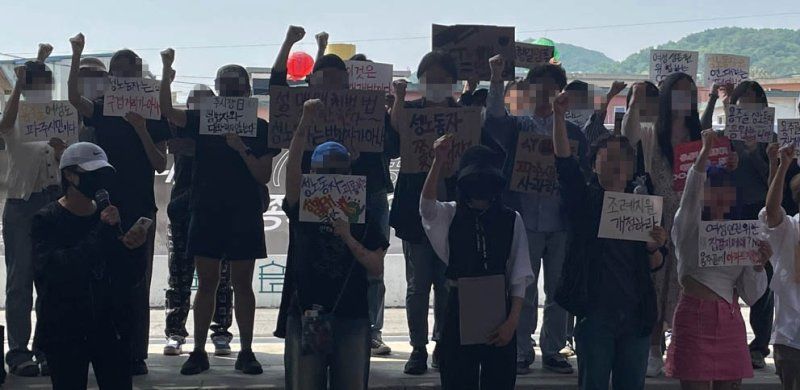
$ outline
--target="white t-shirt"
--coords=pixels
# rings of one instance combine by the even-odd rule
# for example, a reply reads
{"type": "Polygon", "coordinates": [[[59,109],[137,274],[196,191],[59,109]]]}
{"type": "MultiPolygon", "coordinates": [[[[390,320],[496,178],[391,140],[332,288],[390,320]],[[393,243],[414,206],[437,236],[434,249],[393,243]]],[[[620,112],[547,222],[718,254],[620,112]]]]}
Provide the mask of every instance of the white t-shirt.
{"type": "Polygon", "coordinates": [[[773,255],[770,260],[773,266],[774,272],[770,285],[774,293],[775,307],[775,318],[773,328],[772,343],[800,349],[800,283],[795,282],[795,249],[800,243],[800,214],[790,217],[783,212],[784,218],[782,222],[773,228],[769,228],[766,222],[766,209],[762,209],[758,217],[764,224],[768,240],[773,250],[773,255]]]}
{"type": "Polygon", "coordinates": [[[53,150],[46,141],[24,142],[19,142],[20,130],[16,123],[14,129],[7,134],[3,136],[8,154],[8,167],[6,181],[8,187],[7,194],[7,199],[17,199],[28,200],[33,193],[42,191],[48,187],[60,185],[60,171],[53,150]]]}

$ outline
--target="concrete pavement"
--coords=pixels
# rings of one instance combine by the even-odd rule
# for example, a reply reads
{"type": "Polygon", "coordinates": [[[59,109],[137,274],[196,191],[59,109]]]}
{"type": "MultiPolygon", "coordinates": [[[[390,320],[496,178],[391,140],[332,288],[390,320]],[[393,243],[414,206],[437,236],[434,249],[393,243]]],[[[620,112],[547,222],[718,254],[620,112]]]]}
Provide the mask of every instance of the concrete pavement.
{"type": "MultiPolygon", "coordinates": [[[[272,337],[277,311],[273,309],[257,309],[254,348],[258,360],[264,365],[265,373],[259,376],[247,376],[234,371],[235,354],[229,357],[211,357],[211,370],[198,376],[186,377],[178,374],[181,365],[188,356],[168,357],[162,355],[164,318],[163,310],[152,310],[151,315],[151,340],[149,361],[150,375],[134,378],[134,389],[283,389],[283,340],[272,337]]],[[[392,355],[382,358],[372,358],[371,365],[370,388],[391,390],[408,389],[434,389],[439,387],[438,372],[432,371],[425,375],[417,377],[402,374],[403,366],[411,350],[408,341],[404,309],[386,309],[384,339],[393,350],[392,355]]],[[[577,387],[577,376],[553,374],[542,370],[538,357],[532,374],[518,377],[517,389],[572,389],[577,387]]],[[[771,359],[767,359],[770,365],[766,370],[756,370],[756,377],[745,381],[743,389],[780,389],[779,381],[775,375],[771,359]]],[[[3,389],[49,389],[48,378],[22,378],[9,376],[3,389]]],[[[647,389],[679,389],[678,382],[670,379],[658,378],[648,381],[647,389]]],[[[96,384],[90,374],[90,388],[97,389],[96,384]]],[[[239,349],[236,338],[232,346],[235,351],[239,349]]],[[[236,336],[238,330],[234,323],[232,331],[236,336]]],[[[576,360],[571,358],[572,365],[577,366],[576,360]]],[[[747,317],[747,309],[743,307],[743,314],[747,317]]],[[[191,330],[191,317],[187,326],[191,330]]],[[[189,351],[192,345],[187,345],[185,350],[189,351]]],[[[432,312],[429,321],[432,326],[432,312]]],[[[214,349],[209,343],[209,351],[214,349]]]]}

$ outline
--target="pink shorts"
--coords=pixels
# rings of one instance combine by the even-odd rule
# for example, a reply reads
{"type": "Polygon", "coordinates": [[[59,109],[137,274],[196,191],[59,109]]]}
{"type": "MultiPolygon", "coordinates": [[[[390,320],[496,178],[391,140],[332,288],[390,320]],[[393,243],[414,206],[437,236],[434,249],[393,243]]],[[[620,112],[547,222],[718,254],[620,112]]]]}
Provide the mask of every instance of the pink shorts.
{"type": "Polygon", "coordinates": [[[747,341],[746,329],[740,310],[737,296],[731,304],[722,299],[716,301],[704,300],[681,294],[674,316],[672,338],[667,353],[665,368],[666,376],[689,381],[729,381],[753,377],[753,373],[747,341]]]}

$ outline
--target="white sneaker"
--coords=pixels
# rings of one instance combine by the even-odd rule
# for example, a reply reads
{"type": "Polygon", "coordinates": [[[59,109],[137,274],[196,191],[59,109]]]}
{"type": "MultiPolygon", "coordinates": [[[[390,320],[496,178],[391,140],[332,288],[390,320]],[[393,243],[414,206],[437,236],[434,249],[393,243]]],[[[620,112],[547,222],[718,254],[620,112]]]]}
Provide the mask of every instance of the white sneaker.
{"type": "Polygon", "coordinates": [[[167,340],[167,344],[164,346],[163,353],[166,356],[177,356],[181,355],[182,351],[182,346],[185,341],[182,337],[176,336],[172,336],[167,340]]]}
{"type": "Polygon", "coordinates": [[[646,374],[646,377],[653,378],[661,376],[663,372],[664,364],[662,356],[654,356],[650,355],[648,358],[648,362],[646,374]]]}

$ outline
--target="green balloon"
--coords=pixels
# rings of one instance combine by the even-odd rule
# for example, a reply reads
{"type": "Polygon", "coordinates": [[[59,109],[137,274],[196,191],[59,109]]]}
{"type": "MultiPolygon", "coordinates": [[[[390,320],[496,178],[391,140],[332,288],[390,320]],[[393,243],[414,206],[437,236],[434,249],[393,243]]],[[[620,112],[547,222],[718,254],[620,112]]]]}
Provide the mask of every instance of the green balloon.
{"type": "Polygon", "coordinates": [[[554,47],[554,49],[553,56],[555,60],[560,62],[560,53],[555,44],[555,42],[550,39],[541,37],[532,43],[534,44],[554,47]]]}

